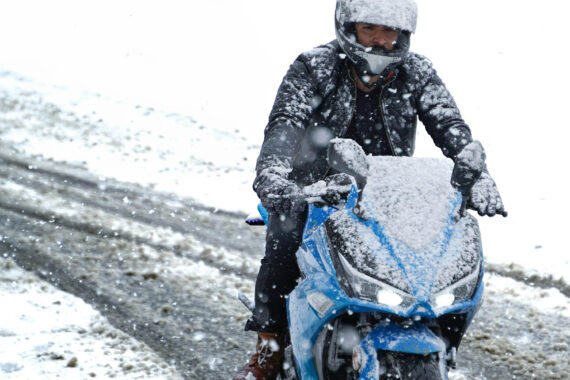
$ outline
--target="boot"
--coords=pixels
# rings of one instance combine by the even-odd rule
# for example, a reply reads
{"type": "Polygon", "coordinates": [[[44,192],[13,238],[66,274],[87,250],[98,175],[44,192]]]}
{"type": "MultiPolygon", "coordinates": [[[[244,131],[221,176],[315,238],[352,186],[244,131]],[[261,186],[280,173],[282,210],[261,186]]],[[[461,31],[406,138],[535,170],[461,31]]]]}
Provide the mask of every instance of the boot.
{"type": "Polygon", "coordinates": [[[281,369],[284,355],[284,336],[281,334],[258,332],[258,341],[256,347],[256,351],[249,360],[249,363],[242,367],[234,376],[232,380],[273,380],[278,374],[281,369]]]}

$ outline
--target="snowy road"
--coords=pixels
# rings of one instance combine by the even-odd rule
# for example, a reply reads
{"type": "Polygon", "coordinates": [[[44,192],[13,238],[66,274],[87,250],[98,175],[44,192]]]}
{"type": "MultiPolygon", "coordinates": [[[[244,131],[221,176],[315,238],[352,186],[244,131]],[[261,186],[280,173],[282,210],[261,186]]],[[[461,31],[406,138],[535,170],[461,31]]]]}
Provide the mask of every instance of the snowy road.
{"type": "MultiPolygon", "coordinates": [[[[251,296],[263,244],[263,228],[247,228],[243,221],[244,215],[213,210],[174,195],[155,191],[138,186],[101,179],[81,169],[51,162],[40,162],[22,155],[3,145],[0,160],[0,253],[13,258],[15,262],[65,291],[80,297],[93,306],[116,327],[149,346],[167,362],[175,365],[184,377],[190,379],[228,379],[236,366],[242,363],[253,346],[253,336],[242,331],[247,312],[236,299],[238,289],[251,296]]],[[[452,379],[566,379],[570,370],[568,352],[570,312],[570,301],[556,289],[534,287],[492,273],[487,275],[487,299],[460,350],[459,367],[452,379]]]]}
{"type": "Polygon", "coordinates": [[[243,252],[259,251],[260,233],[242,228],[240,218],[197,207],[165,195],[142,192],[135,188],[101,183],[96,179],[33,168],[20,162],[0,160],[0,214],[2,237],[2,251],[11,255],[18,264],[33,271],[62,289],[79,296],[95,306],[113,325],[146,343],[170,362],[174,362],[187,377],[197,379],[222,378],[243,354],[243,347],[252,347],[251,338],[241,333],[246,311],[235,300],[236,288],[250,294],[257,259],[243,257],[243,252]],[[237,239],[239,233],[250,233],[243,240],[237,239]]]}

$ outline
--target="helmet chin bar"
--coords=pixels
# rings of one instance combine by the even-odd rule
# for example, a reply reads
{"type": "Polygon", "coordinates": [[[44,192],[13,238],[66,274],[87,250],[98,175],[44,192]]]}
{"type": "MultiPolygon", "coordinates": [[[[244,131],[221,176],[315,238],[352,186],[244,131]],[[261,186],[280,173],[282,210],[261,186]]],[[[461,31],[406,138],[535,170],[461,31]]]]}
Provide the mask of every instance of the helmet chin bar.
{"type": "Polygon", "coordinates": [[[375,75],[379,75],[384,72],[388,66],[402,62],[402,57],[394,57],[377,55],[364,52],[357,51],[353,53],[363,59],[368,64],[369,72],[363,74],[375,75]]]}
{"type": "Polygon", "coordinates": [[[362,45],[347,40],[347,35],[337,32],[337,39],[341,48],[347,55],[351,64],[359,78],[361,83],[367,88],[371,89],[375,87],[377,83],[369,83],[366,77],[378,75],[382,78],[382,74],[386,75],[389,68],[393,68],[398,65],[403,61],[403,57],[397,52],[393,55],[389,52],[385,55],[381,54],[373,48],[368,49],[362,45]]]}

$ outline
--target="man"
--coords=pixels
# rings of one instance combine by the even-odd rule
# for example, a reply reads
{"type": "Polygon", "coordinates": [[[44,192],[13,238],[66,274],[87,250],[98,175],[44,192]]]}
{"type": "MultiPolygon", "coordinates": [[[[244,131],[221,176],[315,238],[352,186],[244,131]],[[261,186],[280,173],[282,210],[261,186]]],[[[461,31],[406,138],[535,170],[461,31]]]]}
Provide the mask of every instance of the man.
{"type": "MultiPolygon", "coordinates": [[[[337,0],[335,19],[336,40],[299,56],[290,68],[279,89],[265,132],[265,137],[257,163],[254,188],[269,214],[265,253],[257,279],[255,291],[255,310],[245,329],[258,331],[258,344],[250,362],[238,371],[233,379],[274,379],[281,367],[284,337],[287,330],[286,297],[295,288],[300,273],[294,255],[300,245],[307,214],[306,205],[289,196],[299,191],[301,187],[319,181],[327,176],[326,150],[329,140],[335,137],[351,138],[360,144],[368,155],[413,156],[416,126],[418,117],[435,143],[447,157],[453,159],[473,141],[469,127],[464,122],[452,97],[426,57],[409,52],[410,38],[416,27],[417,7],[414,0],[337,0]]],[[[486,170],[472,190],[472,205],[480,214],[493,216],[504,211],[501,199],[494,182],[486,170]]]]}

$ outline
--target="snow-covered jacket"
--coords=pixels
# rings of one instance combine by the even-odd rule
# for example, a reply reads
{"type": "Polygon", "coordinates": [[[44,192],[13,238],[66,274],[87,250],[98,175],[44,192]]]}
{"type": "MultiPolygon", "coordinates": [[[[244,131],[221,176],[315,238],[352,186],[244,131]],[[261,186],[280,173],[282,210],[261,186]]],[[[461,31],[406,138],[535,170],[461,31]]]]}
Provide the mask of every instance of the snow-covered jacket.
{"type": "MultiPolygon", "coordinates": [[[[302,186],[319,181],[327,172],[326,152],[329,139],[344,136],[353,118],[356,105],[356,85],[351,77],[346,57],[334,41],[300,55],[290,67],[279,89],[265,132],[265,136],[256,167],[257,174],[269,167],[279,168],[281,173],[289,173],[289,177],[302,186]]],[[[379,108],[391,153],[396,156],[412,156],[414,152],[417,118],[422,122],[435,143],[447,157],[454,159],[464,146],[472,141],[470,129],[463,120],[455,102],[428,59],[418,54],[410,53],[405,61],[386,77],[382,83],[379,108]]]]}

